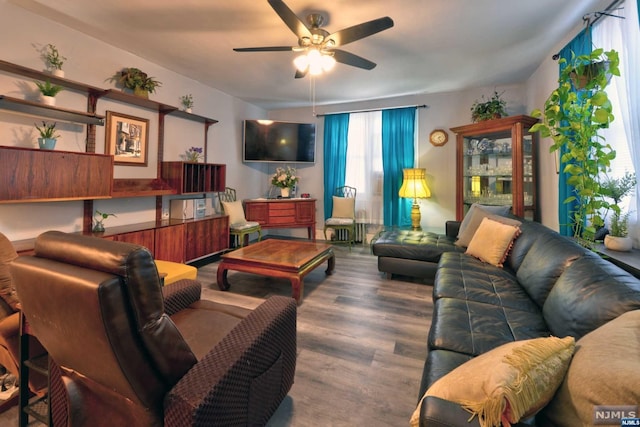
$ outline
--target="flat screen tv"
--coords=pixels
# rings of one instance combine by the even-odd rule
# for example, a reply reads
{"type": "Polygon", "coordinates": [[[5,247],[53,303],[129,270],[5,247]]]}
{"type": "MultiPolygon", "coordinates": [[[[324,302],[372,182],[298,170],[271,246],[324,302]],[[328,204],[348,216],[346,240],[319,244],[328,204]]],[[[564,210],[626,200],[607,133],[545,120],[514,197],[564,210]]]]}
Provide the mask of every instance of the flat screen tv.
{"type": "Polygon", "coordinates": [[[315,163],[315,131],[316,125],[312,123],[300,123],[277,121],[253,120],[244,120],[243,147],[243,162],[270,162],[315,163]]]}

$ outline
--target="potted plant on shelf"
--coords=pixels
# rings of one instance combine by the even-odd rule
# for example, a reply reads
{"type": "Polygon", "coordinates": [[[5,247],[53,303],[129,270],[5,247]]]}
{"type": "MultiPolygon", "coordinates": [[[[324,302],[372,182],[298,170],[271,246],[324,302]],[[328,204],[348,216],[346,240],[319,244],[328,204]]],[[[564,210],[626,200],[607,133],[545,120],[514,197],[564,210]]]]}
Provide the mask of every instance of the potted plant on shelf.
{"type": "Polygon", "coordinates": [[[271,180],[271,184],[281,189],[281,197],[286,198],[290,197],[290,190],[295,186],[299,179],[299,177],[295,175],[297,170],[288,166],[286,168],[278,167],[276,171],[271,180]]]}
{"type": "Polygon", "coordinates": [[[105,231],[104,222],[109,216],[113,216],[116,217],[116,215],[112,213],[103,213],[97,210],[96,209],[94,216],[95,223],[92,231],[96,233],[100,233],[105,231]]]}
{"type": "MultiPolygon", "coordinates": [[[[506,109],[506,102],[501,98],[502,94],[494,91],[493,95],[487,101],[481,102],[478,99],[474,102],[471,108],[472,116],[472,121],[475,122],[502,118],[507,116],[506,109]]],[[[484,94],[482,98],[484,101],[484,94]]]]}
{"type": "Polygon", "coordinates": [[[141,97],[148,98],[149,93],[154,93],[157,87],[161,87],[162,83],[158,81],[153,77],[149,77],[146,73],[135,67],[128,67],[130,68],[125,68],[119,71],[108,80],[114,81],[126,90],[130,90],[134,94],[141,97]]]}
{"type": "Polygon", "coordinates": [[[184,157],[186,162],[192,162],[197,163],[202,157],[203,159],[203,148],[194,146],[185,151],[184,157]]]}
{"type": "Polygon", "coordinates": [[[42,50],[42,57],[45,63],[47,70],[52,74],[58,77],[64,78],[64,71],[62,70],[62,66],[64,62],[67,58],[61,55],[54,44],[47,44],[42,50]]]}
{"type": "Polygon", "coordinates": [[[632,239],[628,235],[628,221],[630,212],[622,213],[619,205],[623,198],[627,196],[636,186],[636,179],[634,174],[627,172],[621,178],[606,178],[601,187],[603,193],[614,202],[610,209],[613,211],[609,226],[608,234],[604,236],[604,245],[609,249],[619,251],[630,251],[633,245],[632,239]]]}
{"type": "Polygon", "coordinates": [[[180,101],[184,111],[188,113],[191,113],[194,105],[194,101],[192,95],[193,94],[187,94],[180,97],[180,101]]]}
{"type": "Polygon", "coordinates": [[[38,140],[39,147],[40,149],[53,150],[59,137],[55,130],[56,126],[56,123],[49,124],[44,121],[42,123],[42,127],[40,127],[36,124],[34,124],[41,136],[38,140]]]}
{"type": "Polygon", "coordinates": [[[40,92],[41,98],[41,102],[47,105],[55,106],[55,97],[59,92],[63,90],[63,86],[53,85],[48,79],[46,82],[42,82],[36,81],[35,83],[38,88],[40,92]]]}
{"type": "Polygon", "coordinates": [[[573,187],[573,194],[566,198],[564,203],[577,203],[571,219],[575,238],[587,246],[591,246],[594,240],[596,231],[605,225],[602,213],[613,206],[607,201],[601,185],[601,175],[609,171],[611,160],[615,158],[616,153],[599,133],[600,129],[609,128],[609,123],[613,120],[612,107],[605,89],[609,82],[608,74],[620,76],[618,53],[614,50],[605,52],[601,49],[595,49],[589,54],[574,56],[568,61],[562,57],[559,62],[568,64],[559,75],[559,87],[551,92],[545,103],[543,110],[536,109],[530,115],[543,120],[531,127],[530,132],[539,131],[542,138],[549,137],[553,140],[550,153],[562,149],[561,160],[565,166],[563,172],[568,174],[567,183],[573,187]],[[587,65],[605,60],[610,63],[607,70],[603,67],[591,67],[591,78],[583,89],[577,89],[573,82],[575,76],[587,69],[587,65]]]}

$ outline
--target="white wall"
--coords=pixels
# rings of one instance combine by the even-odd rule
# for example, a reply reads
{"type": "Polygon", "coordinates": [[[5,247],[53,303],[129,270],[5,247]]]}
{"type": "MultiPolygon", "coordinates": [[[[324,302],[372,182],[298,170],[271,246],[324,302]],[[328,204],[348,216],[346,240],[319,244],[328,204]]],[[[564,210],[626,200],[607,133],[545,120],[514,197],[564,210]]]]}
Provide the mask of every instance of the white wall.
{"type": "MultiPolygon", "coordinates": [[[[264,182],[264,167],[255,167],[241,163],[241,124],[243,119],[264,117],[267,113],[259,108],[102,42],[33,14],[0,0],[0,15],[4,24],[0,27],[0,37],[8,42],[0,43],[0,59],[38,70],[44,69],[38,50],[48,43],[54,44],[67,59],[63,66],[66,78],[102,88],[114,88],[113,83],[106,81],[121,68],[131,66],[140,68],[163,83],[150,98],[173,106],[179,106],[179,96],[192,92],[195,100],[194,113],[219,120],[208,131],[208,162],[227,164],[227,184],[238,188],[241,197],[257,196],[252,192],[264,182]]],[[[55,229],[69,232],[80,231],[82,226],[83,202],[60,202],[56,203],[24,203],[0,205],[0,231],[11,240],[31,239],[46,230],[55,229]]],[[[131,166],[115,166],[114,178],[156,178],[157,163],[158,113],[111,100],[99,99],[97,113],[103,115],[109,110],[149,119],[149,161],[147,167],[131,166]]],[[[94,207],[103,212],[115,213],[117,217],[108,219],[106,227],[155,220],[155,196],[121,199],[97,200],[94,207]]],[[[204,146],[204,125],[167,115],[165,122],[165,160],[178,160],[189,146],[204,146]]],[[[2,145],[37,148],[37,137],[34,122],[40,123],[42,118],[20,115],[0,110],[0,138],[2,145]]],[[[36,100],[37,90],[32,80],[0,71],[0,93],[8,96],[36,100]]],[[[60,136],[56,150],[84,151],[85,127],[81,125],[59,122],[60,136]]],[[[57,95],[57,106],[82,111],[86,109],[86,96],[67,90],[57,95]]],[[[105,127],[97,126],[96,152],[104,153],[105,127]]]]}

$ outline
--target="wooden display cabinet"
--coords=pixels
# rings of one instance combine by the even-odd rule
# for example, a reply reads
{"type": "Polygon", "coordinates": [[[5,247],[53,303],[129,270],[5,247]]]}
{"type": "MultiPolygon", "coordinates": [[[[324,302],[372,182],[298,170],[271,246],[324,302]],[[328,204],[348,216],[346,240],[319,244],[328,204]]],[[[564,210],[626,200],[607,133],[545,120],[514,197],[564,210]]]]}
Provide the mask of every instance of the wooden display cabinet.
{"type": "Polygon", "coordinates": [[[512,207],[512,213],[517,216],[539,221],[539,210],[537,206],[537,156],[538,134],[528,132],[532,125],[539,121],[535,118],[523,115],[518,115],[451,128],[456,135],[457,149],[456,169],[457,173],[456,200],[456,217],[461,221],[472,202],[487,205],[507,205],[512,207]]]}
{"type": "Polygon", "coordinates": [[[178,194],[206,193],[207,192],[221,192],[225,191],[226,179],[226,165],[222,164],[198,163],[177,161],[175,162],[162,162],[162,177],[172,188],[176,189],[178,194]]]}
{"type": "Polygon", "coordinates": [[[227,249],[229,244],[229,231],[228,216],[224,215],[216,215],[195,220],[185,221],[186,233],[186,258],[187,262],[195,260],[227,249]]]}

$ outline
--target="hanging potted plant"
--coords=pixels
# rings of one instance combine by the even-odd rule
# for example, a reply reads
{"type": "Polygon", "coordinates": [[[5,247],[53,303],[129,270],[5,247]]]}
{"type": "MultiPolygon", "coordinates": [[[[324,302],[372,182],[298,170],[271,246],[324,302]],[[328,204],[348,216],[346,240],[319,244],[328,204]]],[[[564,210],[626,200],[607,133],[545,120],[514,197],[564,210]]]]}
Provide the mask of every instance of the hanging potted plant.
{"type": "Polygon", "coordinates": [[[35,83],[38,88],[40,92],[40,98],[41,102],[47,105],[55,106],[55,97],[59,92],[63,90],[63,86],[53,85],[48,79],[45,83],[36,81],[35,83]]]}
{"type": "MultiPolygon", "coordinates": [[[[506,109],[506,102],[501,98],[502,94],[494,91],[493,95],[487,101],[481,102],[477,100],[472,104],[471,111],[472,115],[471,117],[473,122],[483,121],[502,118],[507,116],[506,109]]],[[[484,101],[484,94],[482,97],[484,101]]]]}
{"type": "Polygon", "coordinates": [[[48,124],[44,121],[42,123],[42,127],[40,127],[36,124],[34,124],[41,136],[38,140],[39,147],[40,149],[53,150],[59,137],[55,130],[56,126],[56,123],[48,124]]]}
{"type": "Polygon", "coordinates": [[[61,55],[54,44],[47,44],[42,50],[42,57],[45,63],[46,69],[54,75],[63,78],[64,76],[64,71],[62,70],[62,66],[64,62],[67,58],[61,55]]]}
{"type": "Polygon", "coordinates": [[[553,141],[549,151],[554,152],[564,147],[561,159],[565,166],[563,172],[568,174],[567,183],[573,187],[573,194],[565,199],[564,203],[577,203],[571,219],[575,238],[587,246],[591,246],[597,230],[605,225],[603,213],[612,206],[606,199],[601,186],[601,175],[609,171],[611,161],[615,158],[616,153],[599,133],[600,129],[609,128],[609,123],[613,120],[612,107],[605,89],[609,82],[608,74],[620,76],[618,53],[614,50],[605,52],[601,49],[595,49],[589,54],[577,56],[573,54],[570,62],[562,57],[558,62],[568,64],[559,75],[559,87],[550,94],[545,103],[543,110],[536,109],[530,115],[543,120],[531,127],[530,132],[539,131],[542,138],[550,137],[553,141]],[[582,72],[588,64],[600,62],[604,60],[609,61],[608,70],[603,67],[591,67],[591,78],[584,89],[575,90],[572,74],[582,72]]]}
{"type": "Polygon", "coordinates": [[[117,72],[116,74],[109,79],[122,87],[123,89],[131,91],[133,94],[147,99],[150,93],[154,93],[156,88],[161,86],[163,84],[154,78],[149,76],[138,68],[130,67],[117,72]]]}

